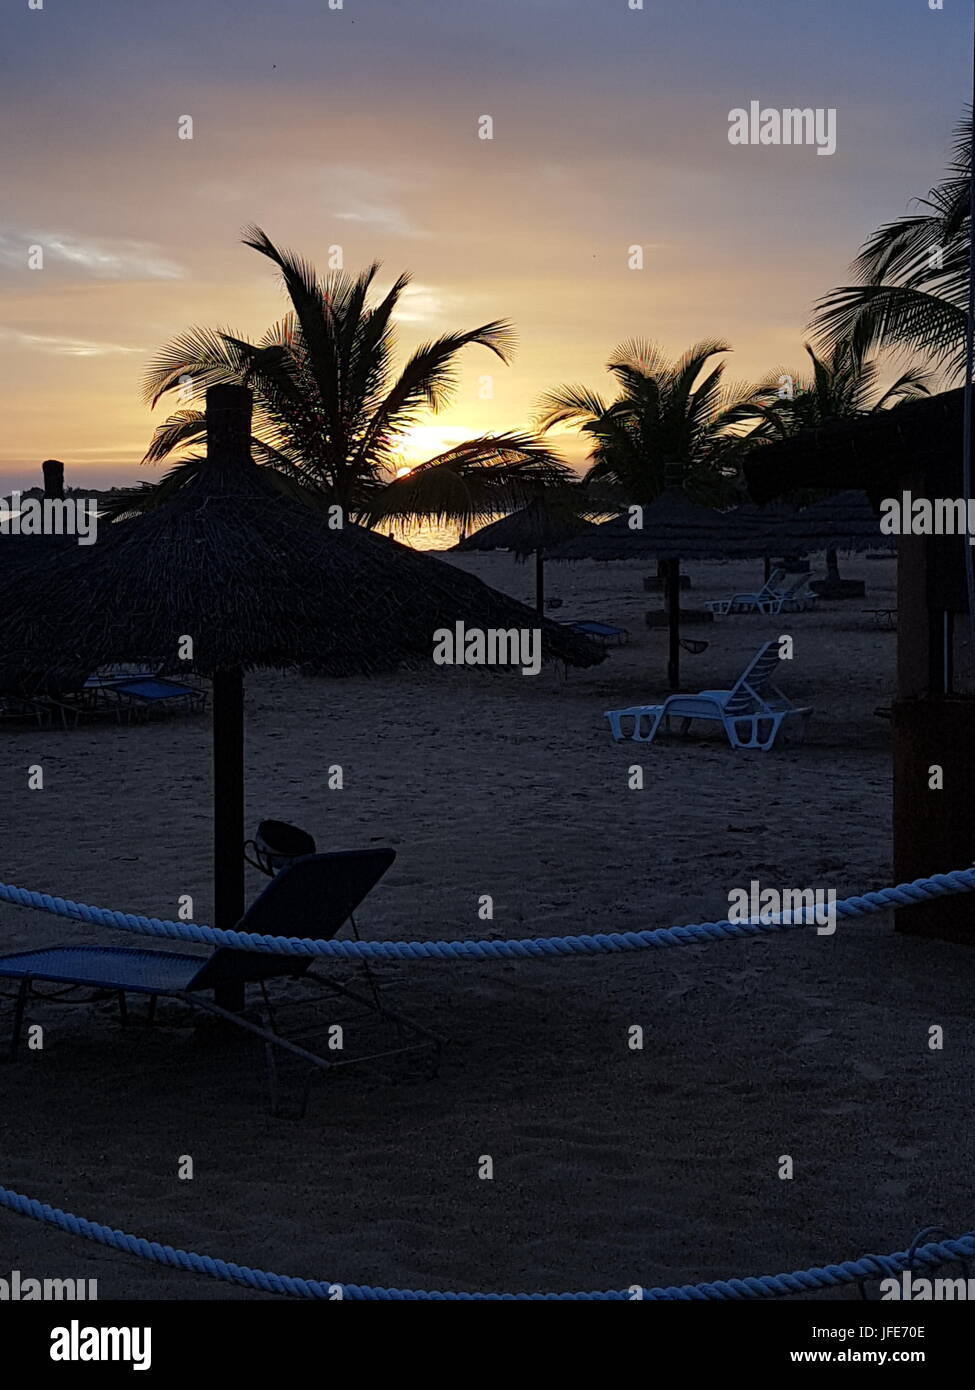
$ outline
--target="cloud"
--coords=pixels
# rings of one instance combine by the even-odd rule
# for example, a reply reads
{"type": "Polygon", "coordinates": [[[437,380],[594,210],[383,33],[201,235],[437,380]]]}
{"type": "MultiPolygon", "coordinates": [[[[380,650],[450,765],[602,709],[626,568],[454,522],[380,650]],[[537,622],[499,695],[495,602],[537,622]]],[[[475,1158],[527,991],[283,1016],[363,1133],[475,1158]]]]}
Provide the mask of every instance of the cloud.
{"type": "MultiPolygon", "coordinates": [[[[447,308],[444,295],[435,291],[432,287],[414,283],[407,286],[404,290],[394,313],[394,320],[403,323],[426,323],[444,319],[447,308]]],[[[452,302],[456,300],[457,296],[448,296],[452,302]]]]}
{"type": "Polygon", "coordinates": [[[128,239],[106,240],[86,240],[64,233],[12,230],[0,233],[0,265],[17,270],[27,270],[29,247],[40,246],[43,252],[45,270],[74,270],[100,280],[134,281],[155,279],[172,280],[183,278],[186,272],[182,266],[160,255],[152,243],[128,239]]]}
{"type": "Polygon", "coordinates": [[[417,178],[406,179],[398,176],[344,166],[327,166],[319,172],[328,184],[327,202],[329,211],[337,220],[358,223],[404,239],[429,236],[412,221],[402,206],[402,195],[408,191],[416,193],[417,178]]]}
{"type": "Polygon", "coordinates": [[[354,210],[332,213],[338,220],[362,223],[396,236],[409,237],[421,235],[398,210],[376,204],[359,203],[354,210]]]}
{"type": "Polygon", "coordinates": [[[93,357],[123,354],[143,354],[145,349],[114,344],[52,335],[31,334],[15,330],[0,329],[0,337],[44,353],[76,357],[93,357]]]}

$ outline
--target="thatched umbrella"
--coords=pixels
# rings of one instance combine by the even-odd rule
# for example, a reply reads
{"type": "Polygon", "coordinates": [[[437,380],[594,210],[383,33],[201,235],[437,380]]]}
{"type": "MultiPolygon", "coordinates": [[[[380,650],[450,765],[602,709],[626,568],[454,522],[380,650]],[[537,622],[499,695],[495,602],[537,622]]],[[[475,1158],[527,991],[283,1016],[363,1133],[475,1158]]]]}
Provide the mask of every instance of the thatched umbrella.
{"type": "Polygon", "coordinates": [[[558,561],[590,558],[602,561],[655,557],[665,565],[669,637],[668,678],[672,690],[680,686],[680,559],[750,558],[764,556],[768,542],[763,523],[735,520],[735,512],[722,512],[693,503],[679,488],[668,488],[641,510],[642,527],[632,526],[629,512],[602,524],[552,550],[548,558],[558,561]]]}
{"type": "Polygon", "coordinates": [[[764,505],[748,502],[739,505],[725,514],[747,535],[754,535],[757,530],[763,537],[763,561],[764,567],[763,582],[767,582],[771,574],[771,556],[778,553],[789,554],[789,550],[783,549],[781,537],[784,533],[784,524],[796,514],[796,507],[783,502],[775,502],[764,505]]]}
{"type": "Polygon", "coordinates": [[[483,527],[469,537],[464,538],[454,547],[454,551],[465,552],[507,549],[515,553],[518,560],[525,560],[531,554],[535,555],[536,609],[540,614],[544,608],[544,561],[546,552],[583,533],[596,531],[596,526],[550,498],[542,496],[515,512],[483,527]]]}
{"type": "Polygon", "coordinates": [[[711,558],[719,554],[742,553],[734,549],[744,536],[729,518],[733,515],[693,503],[680,488],[668,488],[641,509],[639,527],[633,524],[628,510],[614,518],[561,545],[549,557],[558,560],[589,558],[601,561],[636,559],[654,555],[661,559],[678,559],[711,558]]]}
{"type": "Polygon", "coordinates": [[[449,565],[348,523],[334,530],[337,520],[281,495],[263,476],[250,457],[251,393],[241,386],[216,386],[207,391],[207,460],[198,476],[156,509],[104,528],[97,543],[0,581],[4,652],[0,662],[0,688],[20,690],[71,678],[110,662],[146,661],[168,672],[193,670],[212,678],[213,712],[215,922],[219,928],[232,929],[244,911],[243,671],[310,664],[324,676],[345,676],[384,673],[405,662],[429,661],[437,629],[541,629],[542,655],[585,667],[602,659],[602,650],[449,565]]]}
{"type": "Polygon", "coordinates": [[[894,536],[881,534],[878,517],[867,494],[862,491],[848,490],[807,505],[798,510],[774,503],[750,510],[749,515],[756,518],[763,512],[768,514],[767,528],[769,549],[787,555],[802,555],[821,550],[826,550],[827,580],[821,586],[824,593],[844,596],[845,581],[841,580],[838,565],[838,552],[859,552],[878,549],[893,551],[896,547],[894,536]]]}
{"type": "Polygon", "coordinates": [[[772,524],[772,529],[784,550],[799,552],[828,548],[856,551],[872,549],[895,549],[894,537],[880,533],[878,516],[864,491],[846,491],[811,504],[772,524]]]}

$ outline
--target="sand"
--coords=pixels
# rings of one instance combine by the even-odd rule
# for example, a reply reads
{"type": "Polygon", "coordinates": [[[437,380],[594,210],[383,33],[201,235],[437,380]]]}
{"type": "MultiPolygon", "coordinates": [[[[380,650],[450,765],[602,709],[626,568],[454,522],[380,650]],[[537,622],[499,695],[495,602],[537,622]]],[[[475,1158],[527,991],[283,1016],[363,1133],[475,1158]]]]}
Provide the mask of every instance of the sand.
{"type": "MultiPolygon", "coordinates": [[[[156,1030],[121,1029],[112,1006],[32,1006],[31,1019],[46,1025],[46,1048],[0,1070],[0,1183],[146,1237],[290,1274],[384,1285],[465,1289],[599,1289],[781,1271],[905,1246],[925,1224],[960,1232],[973,1224],[970,1104],[971,956],[963,948],[896,934],[887,915],[841,925],[833,937],[807,929],[770,939],[558,962],[396,964],[379,967],[391,1004],[453,1039],[437,1075],[388,1084],[354,1071],[316,1084],[304,1120],[266,1115],[260,1050],[199,1037],[171,1007],[156,1030]],[[931,1025],[945,1028],[944,1050],[928,1050],[931,1025]],[[645,1029],[642,1052],[626,1045],[631,1025],[645,1029]],[[781,1155],[793,1158],[793,1180],[778,1177],[781,1155]],[[193,1180],[177,1177],[182,1156],[193,1158],[193,1180]],[[477,1177],[483,1155],[493,1159],[493,1180],[477,1177]]],[[[389,843],[399,858],[359,915],[363,934],[380,938],[519,936],[652,927],[724,917],[733,886],[833,886],[841,896],[891,882],[889,727],[872,712],[891,698],[895,641],[862,610],[893,604],[894,562],[849,559],[843,572],[868,580],[868,599],[775,621],[745,616],[688,632],[711,642],[705,655],[684,657],[688,686],[725,686],[766,636],[789,631],[797,641],[787,692],[816,709],[805,746],[734,753],[717,738],[649,747],[612,743],[602,711],[662,695],[665,634],[644,627],[643,563],[549,565],[548,593],[565,601],[559,614],[625,623],[632,640],[595,670],[526,678],[439,669],[366,683],[260,672],[248,680],[248,824],[275,815],[309,828],[322,850],[389,843]],[[627,789],[630,765],[645,768],[645,790],[627,789]],[[345,788],[328,790],[328,767],[342,764],[345,788]],[[494,898],[494,921],[477,918],[482,894],[494,898]]],[[[4,880],[100,904],[173,917],[180,894],[192,894],[196,920],[210,920],[208,717],[135,727],[3,732],[4,880]],[[27,790],[27,765],[44,765],[45,790],[27,790]]],[[[263,1298],[195,1276],[168,1272],[0,1212],[0,1273],[97,1279],[101,1298],[263,1298]]],[[[1,948],[130,939],[3,905],[1,948]]],[[[755,584],[756,565],[692,565],[690,602],[755,584]]],[[[533,570],[495,554],[454,561],[518,597],[530,597],[533,570]]]]}

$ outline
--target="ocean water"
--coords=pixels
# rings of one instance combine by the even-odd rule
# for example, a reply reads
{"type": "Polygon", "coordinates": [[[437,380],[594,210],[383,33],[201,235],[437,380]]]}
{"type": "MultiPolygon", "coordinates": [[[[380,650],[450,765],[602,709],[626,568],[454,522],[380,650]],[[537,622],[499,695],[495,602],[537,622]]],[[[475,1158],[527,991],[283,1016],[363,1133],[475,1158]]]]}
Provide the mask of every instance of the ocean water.
{"type": "Polygon", "coordinates": [[[450,548],[459,540],[461,532],[457,525],[440,526],[425,522],[420,522],[408,526],[392,525],[377,528],[404,544],[420,550],[445,550],[450,548]]]}

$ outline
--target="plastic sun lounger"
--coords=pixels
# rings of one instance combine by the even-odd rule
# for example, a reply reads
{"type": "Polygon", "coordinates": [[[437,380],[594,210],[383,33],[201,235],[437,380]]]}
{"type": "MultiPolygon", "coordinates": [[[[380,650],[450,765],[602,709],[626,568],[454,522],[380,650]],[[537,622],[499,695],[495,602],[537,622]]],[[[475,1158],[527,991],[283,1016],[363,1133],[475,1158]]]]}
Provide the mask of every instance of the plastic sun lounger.
{"type": "Polygon", "coordinates": [[[628,641],[629,633],[627,629],[587,620],[564,620],[559,624],[569,627],[573,630],[607,645],[614,643],[618,645],[623,645],[628,641]]]}
{"type": "Polygon", "coordinates": [[[804,576],[798,580],[787,590],[776,595],[768,604],[766,610],[769,615],[774,616],[784,612],[796,612],[805,611],[814,605],[818,596],[810,587],[808,578],[804,576]]]}
{"type": "Polygon", "coordinates": [[[730,690],[706,690],[694,695],[672,695],[662,705],[633,707],[606,713],[615,741],[623,738],[622,721],[628,717],[633,719],[632,741],[652,742],[662,723],[669,732],[672,716],[682,719],[682,733],[686,733],[693,719],[720,722],[732,748],[755,748],[766,751],[772,747],[784,722],[797,716],[801,721],[800,736],[804,736],[813,707],[796,707],[772,684],[771,677],[779,665],[778,642],[774,639],[763,645],[730,690]],[[647,721],[647,733],[641,731],[647,721]]]}
{"type": "MultiPolygon", "coordinates": [[[[35,980],[112,992],[118,995],[122,1020],[126,1019],[125,997],[129,994],[150,996],[150,1023],[159,997],[173,998],[242,1029],[263,1041],[272,1112],[277,1110],[273,1048],[282,1049],[323,1072],[405,1053],[432,1050],[438,1055],[444,1039],[384,1007],[368,967],[364,965],[371,998],[312,971],[313,958],[217,948],[209,957],[133,947],[61,946],[0,956],[0,977],[18,981],[9,1057],[15,1059],[28,1001],[35,980]],[[312,1052],[278,1033],[268,1002],[271,1027],[264,1027],[203,997],[201,993],[228,984],[257,984],[264,995],[265,981],[283,977],[312,981],[360,1005],[395,1026],[396,1044],[381,1050],[337,1062],[312,1052]]],[[[237,926],[242,931],[275,936],[331,939],[348,920],[358,938],[353,913],[397,857],[391,847],[307,855],[281,871],[250,906],[237,926]]],[[[313,1074],[311,1070],[302,1101],[302,1113],[313,1074]]]]}
{"type": "Polygon", "coordinates": [[[729,599],[709,601],[703,606],[717,616],[724,616],[729,613],[758,612],[765,616],[776,616],[784,612],[794,612],[805,611],[816,602],[817,594],[810,588],[807,576],[801,576],[787,589],[771,589],[772,579],[766,588],[754,594],[738,594],[729,599]]]}
{"type": "Polygon", "coordinates": [[[779,567],[773,572],[760,590],[748,593],[738,593],[726,599],[709,600],[705,602],[704,608],[718,616],[724,616],[731,612],[765,611],[763,604],[779,597],[782,591],[781,587],[787,573],[779,567]]]}

